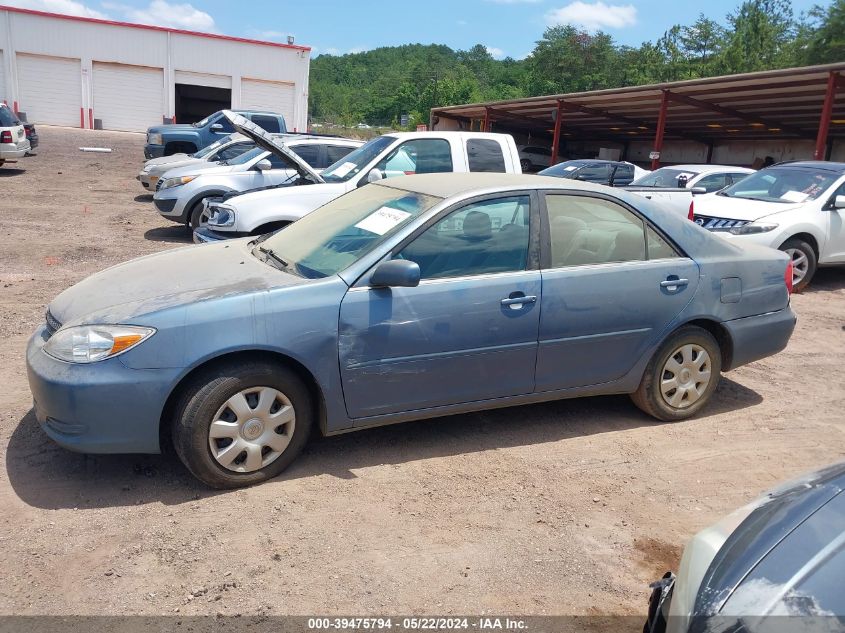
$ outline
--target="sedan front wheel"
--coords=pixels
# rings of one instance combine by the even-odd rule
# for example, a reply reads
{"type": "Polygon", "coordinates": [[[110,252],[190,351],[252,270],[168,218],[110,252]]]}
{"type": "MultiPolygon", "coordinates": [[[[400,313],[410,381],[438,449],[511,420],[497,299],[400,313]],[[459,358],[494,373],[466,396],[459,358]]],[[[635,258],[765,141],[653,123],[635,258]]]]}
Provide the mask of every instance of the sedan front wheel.
{"type": "Polygon", "coordinates": [[[645,412],[660,420],[675,421],[692,417],[708,402],[719,381],[721,369],[721,352],[717,341],[708,331],[696,326],[685,326],[673,333],[659,348],[648,364],[638,390],[631,396],[634,403],[645,412]]]}
{"type": "Polygon", "coordinates": [[[173,444],[180,459],[194,476],[213,488],[234,488],[254,484],[278,475],[292,462],[305,445],[313,422],[312,400],[308,389],[296,375],[285,367],[265,362],[247,362],[220,367],[211,373],[203,373],[185,389],[173,425],[173,444]]]}

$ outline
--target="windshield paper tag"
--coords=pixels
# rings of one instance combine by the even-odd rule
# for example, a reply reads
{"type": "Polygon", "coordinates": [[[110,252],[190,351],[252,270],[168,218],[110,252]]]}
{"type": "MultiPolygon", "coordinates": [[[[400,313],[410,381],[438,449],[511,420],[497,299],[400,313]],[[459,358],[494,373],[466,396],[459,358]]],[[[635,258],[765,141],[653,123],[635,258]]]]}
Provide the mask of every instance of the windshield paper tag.
{"type": "Polygon", "coordinates": [[[381,207],[358,223],[354,225],[357,228],[379,235],[383,235],[410,216],[411,214],[407,212],[387,207],[381,207]]]}
{"type": "Polygon", "coordinates": [[[563,168],[563,170],[568,172],[569,171],[575,170],[577,167],[578,166],[567,166],[563,168]]]}
{"type": "Polygon", "coordinates": [[[345,162],[340,166],[335,169],[333,175],[341,178],[347,175],[350,171],[356,167],[356,164],[353,162],[345,162]]]}
{"type": "Polygon", "coordinates": [[[791,190],[790,190],[781,195],[781,199],[786,200],[790,202],[800,203],[805,201],[809,197],[807,193],[791,190]]]}

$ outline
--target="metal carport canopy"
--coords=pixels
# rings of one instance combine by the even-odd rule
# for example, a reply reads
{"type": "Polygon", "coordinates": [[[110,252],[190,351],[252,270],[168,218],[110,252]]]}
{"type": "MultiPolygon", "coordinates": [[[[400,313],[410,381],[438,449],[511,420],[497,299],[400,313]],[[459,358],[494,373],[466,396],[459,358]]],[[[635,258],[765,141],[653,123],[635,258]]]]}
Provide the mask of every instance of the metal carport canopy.
{"type": "MultiPolygon", "coordinates": [[[[711,145],[717,140],[754,140],[778,138],[811,139],[816,142],[814,158],[823,160],[829,151],[828,144],[834,137],[845,138],[845,98],[836,99],[837,91],[845,89],[845,62],[831,64],[697,79],[665,83],[436,108],[431,111],[432,128],[438,117],[468,122],[478,121],[482,130],[489,131],[495,122],[516,130],[549,132],[553,135],[552,163],[557,156],[561,134],[571,138],[623,141],[652,139],[654,152],[659,153],[665,139],[687,139],[711,145]]],[[[653,169],[659,164],[659,158],[653,160],[653,169]]]]}

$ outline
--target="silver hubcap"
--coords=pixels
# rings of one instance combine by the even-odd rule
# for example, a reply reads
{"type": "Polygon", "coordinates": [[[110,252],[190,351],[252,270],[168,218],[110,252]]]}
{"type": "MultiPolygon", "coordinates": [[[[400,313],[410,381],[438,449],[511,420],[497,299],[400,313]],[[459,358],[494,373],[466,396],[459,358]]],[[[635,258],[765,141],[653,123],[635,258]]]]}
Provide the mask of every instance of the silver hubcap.
{"type": "Polygon", "coordinates": [[[285,451],[292,437],[295,426],[295,412],[288,398],[282,392],[270,387],[252,387],[241,391],[230,397],[217,412],[209,428],[209,446],[213,457],[220,465],[229,470],[244,473],[256,471],[272,463],[285,451]]]}
{"type": "Polygon", "coordinates": [[[688,344],[680,347],[666,360],[661,376],[661,394],[664,400],[669,406],[680,409],[684,409],[690,407],[702,397],[711,381],[711,361],[708,353],[700,346],[693,344],[688,344]]]}
{"type": "Polygon", "coordinates": [[[789,255],[792,261],[793,269],[793,286],[794,286],[801,282],[807,274],[809,266],[809,261],[806,255],[800,250],[791,248],[783,251],[789,255]]]}

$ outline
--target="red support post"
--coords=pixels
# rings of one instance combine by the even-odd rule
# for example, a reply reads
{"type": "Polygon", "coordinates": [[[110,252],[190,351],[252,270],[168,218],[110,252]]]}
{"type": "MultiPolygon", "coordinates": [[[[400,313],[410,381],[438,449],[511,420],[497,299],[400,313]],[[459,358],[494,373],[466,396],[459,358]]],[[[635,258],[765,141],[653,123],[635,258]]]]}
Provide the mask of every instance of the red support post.
{"type": "Polygon", "coordinates": [[[557,162],[559,151],[561,129],[563,114],[563,101],[558,99],[554,130],[554,135],[551,153],[550,166],[554,166],[557,162]]]}
{"type": "Polygon", "coordinates": [[[837,72],[830,72],[828,79],[826,92],[820,120],[814,155],[814,160],[825,161],[827,139],[839,77],[837,72]]]}
{"type": "Polygon", "coordinates": [[[482,132],[490,132],[490,128],[491,124],[490,119],[490,109],[487,107],[485,107],[485,113],[482,126],[482,132]]]}
{"type": "Polygon", "coordinates": [[[668,91],[664,90],[661,97],[661,102],[657,125],[653,151],[658,154],[658,158],[653,158],[651,162],[651,170],[655,170],[659,168],[660,160],[659,155],[662,149],[665,127],[668,103],[668,91]]]}

